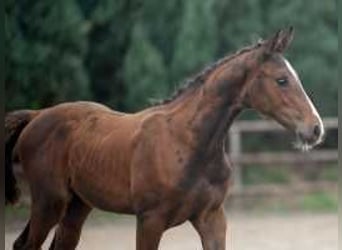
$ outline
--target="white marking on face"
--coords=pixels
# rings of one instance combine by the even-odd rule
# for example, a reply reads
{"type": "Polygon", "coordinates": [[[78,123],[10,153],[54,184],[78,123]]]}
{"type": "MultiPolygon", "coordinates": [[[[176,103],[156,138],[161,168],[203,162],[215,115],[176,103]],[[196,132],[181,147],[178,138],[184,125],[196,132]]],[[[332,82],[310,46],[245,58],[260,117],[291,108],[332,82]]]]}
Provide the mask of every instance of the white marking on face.
{"type": "Polygon", "coordinates": [[[317,118],[320,128],[321,133],[319,139],[318,137],[317,143],[321,142],[322,138],[324,135],[324,128],[323,123],[320,116],[317,111],[317,110],[310,99],[307,95],[299,78],[297,73],[292,66],[287,60],[288,59],[283,58],[283,60],[287,68],[291,74],[292,74],[296,81],[303,93],[306,99],[309,104],[312,114],[317,118]]]}
{"type": "Polygon", "coordinates": [[[294,77],[299,84],[302,82],[300,80],[297,73],[287,59],[283,58],[283,62],[284,60],[286,67],[287,65],[287,68],[289,71],[294,77]]]}

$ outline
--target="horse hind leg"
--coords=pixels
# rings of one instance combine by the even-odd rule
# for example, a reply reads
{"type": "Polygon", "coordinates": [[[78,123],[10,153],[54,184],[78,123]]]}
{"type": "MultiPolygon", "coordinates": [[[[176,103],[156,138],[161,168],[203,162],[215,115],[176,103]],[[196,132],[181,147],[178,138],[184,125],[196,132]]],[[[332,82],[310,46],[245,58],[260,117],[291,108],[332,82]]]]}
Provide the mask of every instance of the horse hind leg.
{"type": "Polygon", "coordinates": [[[28,224],[23,232],[15,242],[13,248],[17,250],[39,250],[44,242],[49,232],[58,222],[63,215],[65,211],[68,200],[67,195],[61,195],[61,193],[49,193],[42,187],[39,194],[39,190],[32,193],[32,197],[31,212],[30,220],[28,224]]]}
{"type": "Polygon", "coordinates": [[[49,249],[52,250],[71,250],[75,249],[79,241],[82,227],[86,219],[92,208],[86,204],[75,194],[69,204],[65,214],[62,219],[59,223],[53,240],[49,249]]]}
{"type": "Polygon", "coordinates": [[[17,239],[15,241],[13,245],[13,249],[15,250],[19,250],[22,249],[27,241],[28,237],[29,230],[30,224],[30,220],[26,225],[24,229],[17,239]]]}

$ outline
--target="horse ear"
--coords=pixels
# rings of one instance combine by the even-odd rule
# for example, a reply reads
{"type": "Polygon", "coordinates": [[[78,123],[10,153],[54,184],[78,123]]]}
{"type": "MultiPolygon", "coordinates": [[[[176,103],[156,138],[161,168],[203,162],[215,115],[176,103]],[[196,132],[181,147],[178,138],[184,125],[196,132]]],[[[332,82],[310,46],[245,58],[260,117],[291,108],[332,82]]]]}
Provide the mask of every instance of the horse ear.
{"type": "Polygon", "coordinates": [[[266,41],[265,45],[268,52],[274,53],[272,52],[282,53],[288,48],[293,39],[294,35],[294,29],[291,25],[289,28],[277,31],[275,35],[266,41]]]}

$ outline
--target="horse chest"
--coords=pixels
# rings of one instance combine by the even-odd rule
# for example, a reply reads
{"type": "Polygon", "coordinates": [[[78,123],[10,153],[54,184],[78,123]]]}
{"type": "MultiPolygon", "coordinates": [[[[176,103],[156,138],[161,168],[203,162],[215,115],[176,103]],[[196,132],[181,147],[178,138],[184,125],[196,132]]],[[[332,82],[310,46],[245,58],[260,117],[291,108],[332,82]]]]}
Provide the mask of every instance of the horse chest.
{"type": "Polygon", "coordinates": [[[199,165],[197,166],[202,172],[193,171],[191,177],[188,174],[186,182],[181,182],[181,191],[175,192],[178,194],[172,197],[176,197],[171,203],[176,204],[170,212],[170,219],[172,225],[176,225],[197,215],[207,210],[219,207],[223,202],[226,195],[229,184],[231,171],[229,165],[221,161],[213,161],[208,163],[204,166],[199,165]]]}
{"type": "Polygon", "coordinates": [[[181,181],[181,185],[185,190],[190,189],[198,183],[205,181],[208,183],[208,188],[225,188],[226,184],[229,180],[231,175],[231,165],[226,154],[222,153],[218,153],[210,157],[200,155],[193,158],[189,160],[186,166],[184,173],[184,177],[181,181]]]}
{"type": "Polygon", "coordinates": [[[187,202],[193,204],[195,210],[201,210],[215,206],[213,207],[220,205],[223,201],[225,197],[229,183],[229,179],[227,179],[218,183],[212,183],[206,179],[198,181],[189,192],[189,194],[186,198],[187,202]]]}
{"type": "Polygon", "coordinates": [[[192,187],[185,191],[179,192],[172,201],[172,206],[168,203],[167,208],[168,220],[170,226],[174,226],[182,223],[185,221],[190,220],[200,214],[218,207],[222,205],[225,197],[229,181],[228,179],[222,182],[218,183],[211,183],[205,178],[201,178],[196,181],[192,187]]]}

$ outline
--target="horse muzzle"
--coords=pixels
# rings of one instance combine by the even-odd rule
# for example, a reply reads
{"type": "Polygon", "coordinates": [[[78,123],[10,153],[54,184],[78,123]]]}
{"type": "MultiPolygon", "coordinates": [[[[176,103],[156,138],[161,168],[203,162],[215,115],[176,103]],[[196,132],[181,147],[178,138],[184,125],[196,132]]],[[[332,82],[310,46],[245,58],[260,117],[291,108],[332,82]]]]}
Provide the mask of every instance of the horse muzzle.
{"type": "Polygon", "coordinates": [[[306,125],[302,124],[297,127],[297,131],[296,131],[298,139],[302,145],[305,145],[311,148],[312,147],[319,144],[323,141],[324,135],[325,135],[324,128],[321,121],[317,122],[312,125],[306,125]]]}

